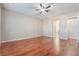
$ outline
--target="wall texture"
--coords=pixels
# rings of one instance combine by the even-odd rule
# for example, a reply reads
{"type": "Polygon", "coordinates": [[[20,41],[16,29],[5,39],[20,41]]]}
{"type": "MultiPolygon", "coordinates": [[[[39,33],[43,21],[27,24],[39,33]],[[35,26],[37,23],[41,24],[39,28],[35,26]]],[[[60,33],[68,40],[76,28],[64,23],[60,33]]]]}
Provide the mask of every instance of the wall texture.
{"type": "Polygon", "coordinates": [[[67,15],[61,16],[60,21],[60,34],[59,34],[61,39],[68,39],[70,37],[75,38],[78,42],[79,40],[79,32],[78,34],[79,30],[79,26],[78,28],[79,24],[79,18],[78,13],[72,13],[67,15]],[[77,17],[75,18],[72,17],[77,17]]]}
{"type": "Polygon", "coordinates": [[[55,25],[55,22],[58,20],[59,20],[59,37],[60,37],[60,39],[68,39],[69,37],[72,37],[75,38],[77,40],[77,42],[79,42],[79,13],[70,13],[70,14],[61,15],[58,17],[55,18],[53,16],[52,18],[46,19],[43,21],[43,34],[44,36],[49,36],[49,37],[56,37],[56,25],[55,25]],[[76,19],[73,19],[73,17],[78,17],[76,19]],[[72,21],[70,21],[70,23],[68,23],[69,22],[69,20],[72,20],[72,21]],[[73,21],[73,23],[72,22],[73,21]],[[71,18],[71,19],[70,19],[71,18]],[[74,20],[74,21],[73,20],[74,20]],[[71,25],[70,25],[71,24],[71,25]]]}
{"type": "Polygon", "coordinates": [[[1,41],[1,7],[0,9],[0,43],[1,41]]]}
{"type": "Polygon", "coordinates": [[[43,36],[53,37],[53,35],[52,32],[53,34],[52,29],[53,31],[52,27],[53,23],[53,19],[47,19],[43,20],[43,36]]]}
{"type": "Polygon", "coordinates": [[[25,39],[30,38],[37,37],[42,35],[42,29],[41,31],[42,25],[42,21],[39,19],[38,19],[28,16],[17,13],[3,9],[2,10],[2,42],[9,41],[11,41],[21,39],[25,39]]]}
{"type": "MultiPolygon", "coordinates": [[[[52,17],[52,18],[47,19],[43,20],[35,18],[34,18],[30,16],[25,15],[10,11],[4,9],[3,8],[1,12],[2,12],[1,16],[2,14],[2,22],[1,20],[2,25],[1,23],[2,29],[1,27],[2,31],[1,30],[2,34],[2,40],[1,41],[3,42],[8,41],[12,41],[22,39],[32,38],[35,37],[42,36],[55,37],[56,36],[55,31],[56,29],[55,28],[56,24],[55,26],[55,21],[58,20],[60,21],[60,25],[59,26],[60,30],[59,34],[61,39],[67,39],[69,37],[67,23],[68,17],[69,17],[77,16],[78,18],[76,19],[78,19],[76,23],[76,27],[74,28],[77,30],[74,30],[75,34],[76,32],[75,36],[78,42],[79,40],[79,15],[74,14],[70,13],[72,14],[70,15],[59,16],[59,18],[56,18],[56,19],[52,17]]],[[[73,32],[72,30],[69,31],[73,32]]]]}

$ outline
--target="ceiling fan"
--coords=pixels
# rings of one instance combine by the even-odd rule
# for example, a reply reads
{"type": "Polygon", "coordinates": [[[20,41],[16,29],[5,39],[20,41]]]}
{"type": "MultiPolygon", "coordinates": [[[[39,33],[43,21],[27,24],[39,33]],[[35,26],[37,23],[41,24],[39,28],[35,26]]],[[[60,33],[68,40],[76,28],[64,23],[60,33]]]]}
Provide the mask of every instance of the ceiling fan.
{"type": "Polygon", "coordinates": [[[43,12],[48,13],[49,11],[49,9],[53,6],[45,3],[40,3],[39,6],[40,7],[34,10],[39,11],[40,11],[40,14],[45,13],[43,12]]]}

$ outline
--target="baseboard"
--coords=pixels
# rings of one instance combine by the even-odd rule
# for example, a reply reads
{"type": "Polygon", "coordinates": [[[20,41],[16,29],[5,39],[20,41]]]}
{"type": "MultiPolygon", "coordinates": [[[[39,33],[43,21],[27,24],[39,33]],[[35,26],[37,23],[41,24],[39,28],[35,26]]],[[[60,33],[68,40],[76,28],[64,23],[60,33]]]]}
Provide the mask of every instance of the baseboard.
{"type": "Polygon", "coordinates": [[[52,36],[44,35],[42,36],[49,37],[54,37],[52,36]]]}
{"type": "MultiPolygon", "coordinates": [[[[11,42],[16,41],[28,39],[40,37],[46,37],[50,38],[54,38],[56,37],[48,36],[36,35],[38,36],[31,36],[23,38],[15,39],[11,40],[3,41],[0,42],[1,43],[11,42]]],[[[65,39],[60,39],[63,40],[65,39]]]]}
{"type": "Polygon", "coordinates": [[[23,38],[17,39],[9,40],[5,41],[1,41],[1,43],[11,42],[20,40],[29,39],[39,37],[41,37],[41,35],[37,35],[39,36],[32,36],[23,38]]]}

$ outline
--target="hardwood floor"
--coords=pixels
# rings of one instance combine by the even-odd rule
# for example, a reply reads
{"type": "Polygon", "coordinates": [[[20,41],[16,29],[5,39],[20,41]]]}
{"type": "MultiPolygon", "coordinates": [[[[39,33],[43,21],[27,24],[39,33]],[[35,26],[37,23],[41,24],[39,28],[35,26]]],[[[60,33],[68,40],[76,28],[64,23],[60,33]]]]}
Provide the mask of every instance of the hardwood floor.
{"type": "Polygon", "coordinates": [[[2,43],[1,46],[0,51],[1,49],[1,54],[0,55],[5,56],[61,56],[66,55],[64,56],[72,55],[76,56],[74,55],[78,56],[79,54],[78,48],[79,50],[77,42],[75,40],[71,39],[65,40],[67,41],[63,40],[60,40],[60,51],[58,52],[55,48],[55,44],[54,43],[55,41],[54,40],[56,39],[47,37],[42,36],[42,37],[33,38],[28,40],[28,39],[21,40],[12,42],[2,43]]]}

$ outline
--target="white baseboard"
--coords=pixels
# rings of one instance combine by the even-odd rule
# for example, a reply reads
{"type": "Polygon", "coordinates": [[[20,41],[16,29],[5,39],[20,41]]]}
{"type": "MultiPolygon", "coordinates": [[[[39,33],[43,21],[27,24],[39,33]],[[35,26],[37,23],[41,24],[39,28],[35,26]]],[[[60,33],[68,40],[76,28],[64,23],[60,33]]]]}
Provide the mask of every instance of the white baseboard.
{"type": "Polygon", "coordinates": [[[1,41],[1,43],[11,42],[21,40],[33,38],[40,37],[42,35],[39,35],[35,36],[31,36],[23,38],[14,39],[12,40],[13,39],[5,41],[1,41]]]}
{"type": "Polygon", "coordinates": [[[42,36],[52,37],[54,36],[44,35],[42,36]]]}
{"type": "MultiPolygon", "coordinates": [[[[46,35],[38,35],[36,36],[31,36],[23,38],[14,39],[12,40],[13,39],[5,41],[1,41],[1,43],[11,42],[21,40],[33,38],[44,36],[46,35]]],[[[54,36],[49,36],[47,34],[46,37],[52,37],[54,36]]],[[[64,38],[63,40],[65,40],[64,38]]],[[[67,39],[66,38],[66,40],[67,40],[67,39]]],[[[79,40],[78,41],[79,43],[79,40]]]]}

